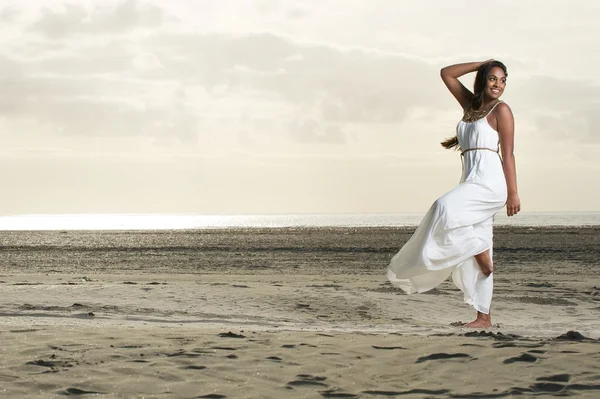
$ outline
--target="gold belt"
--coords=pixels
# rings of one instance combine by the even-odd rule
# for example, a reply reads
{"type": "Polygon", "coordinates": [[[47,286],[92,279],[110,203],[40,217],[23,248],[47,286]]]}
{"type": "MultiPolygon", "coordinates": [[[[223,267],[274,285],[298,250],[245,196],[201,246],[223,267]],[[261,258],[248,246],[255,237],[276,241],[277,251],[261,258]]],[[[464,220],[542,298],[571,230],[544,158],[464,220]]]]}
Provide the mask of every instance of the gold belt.
{"type": "Polygon", "coordinates": [[[461,156],[464,156],[465,153],[470,151],[481,150],[486,150],[494,152],[499,154],[499,150],[495,150],[488,148],[469,148],[471,149],[467,149],[461,152],[461,156]]]}

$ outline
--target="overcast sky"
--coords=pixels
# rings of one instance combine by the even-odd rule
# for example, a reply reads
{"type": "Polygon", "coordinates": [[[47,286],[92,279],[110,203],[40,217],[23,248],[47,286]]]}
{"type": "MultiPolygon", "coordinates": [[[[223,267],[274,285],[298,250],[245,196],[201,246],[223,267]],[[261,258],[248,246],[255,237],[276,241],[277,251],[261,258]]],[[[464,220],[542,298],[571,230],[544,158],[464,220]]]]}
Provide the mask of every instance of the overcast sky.
{"type": "MultiPolygon", "coordinates": [[[[0,214],[69,213],[196,213],[200,214],[424,212],[437,197],[458,184],[461,165],[458,153],[442,149],[438,142],[453,135],[462,111],[439,78],[439,68],[452,63],[498,58],[508,66],[508,84],[503,98],[514,110],[518,184],[524,211],[600,211],[600,27],[600,1],[505,0],[501,2],[422,0],[338,0],[274,1],[218,0],[122,1],[0,0],[0,214]]],[[[462,80],[472,88],[473,74],[462,80]]]]}

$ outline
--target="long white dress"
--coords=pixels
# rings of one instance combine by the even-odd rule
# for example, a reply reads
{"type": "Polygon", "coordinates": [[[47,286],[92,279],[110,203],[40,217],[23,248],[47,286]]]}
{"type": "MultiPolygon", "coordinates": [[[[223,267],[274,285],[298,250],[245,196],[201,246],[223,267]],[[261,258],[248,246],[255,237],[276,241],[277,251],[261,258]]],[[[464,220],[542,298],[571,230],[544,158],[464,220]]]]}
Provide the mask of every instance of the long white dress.
{"type": "Polygon", "coordinates": [[[487,116],[473,122],[459,121],[457,128],[457,137],[462,151],[475,148],[479,149],[465,152],[462,177],[459,185],[435,201],[412,236],[394,257],[388,267],[387,276],[392,284],[401,288],[408,294],[425,292],[432,289],[452,275],[454,284],[464,292],[464,302],[471,305],[478,311],[488,315],[493,292],[493,273],[487,277],[482,272],[473,256],[490,249],[491,256],[493,244],[493,219],[495,214],[504,207],[507,199],[507,188],[501,159],[498,153],[499,143],[499,133],[488,124],[487,116]]]}

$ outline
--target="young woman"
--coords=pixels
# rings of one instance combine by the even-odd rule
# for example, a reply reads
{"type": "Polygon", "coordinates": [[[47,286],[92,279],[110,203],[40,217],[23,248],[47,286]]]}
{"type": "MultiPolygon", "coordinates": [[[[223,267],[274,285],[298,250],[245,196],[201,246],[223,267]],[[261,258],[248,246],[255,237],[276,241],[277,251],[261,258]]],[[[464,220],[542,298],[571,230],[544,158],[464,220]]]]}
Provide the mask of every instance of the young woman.
{"type": "Polygon", "coordinates": [[[463,109],[463,119],[458,123],[456,136],[443,142],[443,147],[460,149],[463,160],[463,169],[460,184],[452,190],[436,200],[413,235],[393,258],[388,268],[387,276],[392,284],[401,288],[407,293],[424,292],[432,289],[452,275],[453,282],[464,292],[464,301],[476,309],[477,317],[467,326],[481,328],[491,327],[490,308],[493,290],[492,231],[494,215],[506,205],[508,216],[516,215],[520,210],[520,201],[517,190],[515,159],[513,154],[514,138],[514,119],[509,106],[500,100],[506,86],[507,70],[503,63],[493,60],[452,65],[441,69],[442,80],[463,109]],[[473,94],[457,79],[462,75],[477,71],[473,94]]]}

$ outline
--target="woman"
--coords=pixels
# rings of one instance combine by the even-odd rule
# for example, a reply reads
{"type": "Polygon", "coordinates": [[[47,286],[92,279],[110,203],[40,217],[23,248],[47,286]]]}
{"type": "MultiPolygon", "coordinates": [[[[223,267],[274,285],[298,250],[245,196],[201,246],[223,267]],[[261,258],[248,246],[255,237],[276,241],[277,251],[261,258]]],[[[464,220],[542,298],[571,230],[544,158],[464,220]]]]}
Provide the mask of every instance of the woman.
{"type": "Polygon", "coordinates": [[[443,142],[443,147],[460,149],[463,160],[462,178],[458,186],[438,199],[432,206],[411,238],[392,259],[388,269],[387,277],[393,285],[400,287],[407,293],[424,292],[432,289],[452,275],[453,282],[464,292],[464,301],[476,308],[477,316],[468,326],[479,328],[491,327],[490,307],[493,289],[492,232],[493,217],[506,203],[508,216],[516,215],[520,210],[520,201],[517,190],[515,159],[513,154],[514,136],[514,120],[509,105],[499,100],[506,86],[507,68],[499,61],[490,60],[447,66],[441,70],[442,80],[465,111],[462,120],[458,123],[456,136],[443,142]],[[462,75],[477,71],[473,94],[457,79],[462,75]]]}

